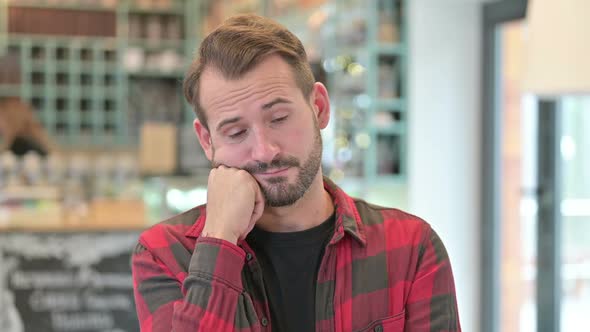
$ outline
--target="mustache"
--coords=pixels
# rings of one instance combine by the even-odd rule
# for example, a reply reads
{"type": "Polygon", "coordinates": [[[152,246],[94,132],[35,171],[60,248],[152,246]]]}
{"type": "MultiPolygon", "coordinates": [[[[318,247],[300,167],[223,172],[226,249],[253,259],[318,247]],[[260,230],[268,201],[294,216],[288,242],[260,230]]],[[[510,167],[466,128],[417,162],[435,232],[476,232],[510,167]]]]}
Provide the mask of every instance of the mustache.
{"type": "Polygon", "coordinates": [[[263,162],[254,162],[245,165],[241,168],[251,174],[264,173],[272,169],[278,169],[290,167],[300,167],[300,164],[297,158],[291,156],[289,157],[279,157],[274,159],[270,162],[267,163],[263,162]]]}

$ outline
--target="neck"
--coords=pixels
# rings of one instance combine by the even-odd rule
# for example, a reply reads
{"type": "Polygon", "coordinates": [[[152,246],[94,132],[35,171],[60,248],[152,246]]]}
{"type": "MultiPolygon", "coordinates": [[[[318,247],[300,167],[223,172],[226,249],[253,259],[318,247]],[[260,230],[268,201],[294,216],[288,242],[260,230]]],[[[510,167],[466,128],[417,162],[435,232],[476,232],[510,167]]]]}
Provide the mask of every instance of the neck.
{"type": "Polygon", "coordinates": [[[257,226],[264,230],[271,232],[292,232],[301,231],[312,228],[320,224],[330,217],[334,210],[332,199],[328,192],[324,189],[322,173],[320,170],[306,193],[296,202],[290,206],[280,207],[266,207],[261,218],[257,221],[257,226]]]}

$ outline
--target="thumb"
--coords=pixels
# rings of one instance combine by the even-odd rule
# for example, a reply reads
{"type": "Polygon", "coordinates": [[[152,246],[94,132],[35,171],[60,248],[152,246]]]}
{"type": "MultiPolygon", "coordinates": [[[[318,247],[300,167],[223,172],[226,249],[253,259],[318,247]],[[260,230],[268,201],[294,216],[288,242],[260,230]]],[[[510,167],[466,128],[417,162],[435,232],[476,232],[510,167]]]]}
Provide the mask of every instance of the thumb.
{"type": "Polygon", "coordinates": [[[265,206],[265,200],[258,182],[254,181],[255,199],[254,206],[250,222],[251,226],[253,227],[255,223],[259,220],[263,213],[265,206]]]}

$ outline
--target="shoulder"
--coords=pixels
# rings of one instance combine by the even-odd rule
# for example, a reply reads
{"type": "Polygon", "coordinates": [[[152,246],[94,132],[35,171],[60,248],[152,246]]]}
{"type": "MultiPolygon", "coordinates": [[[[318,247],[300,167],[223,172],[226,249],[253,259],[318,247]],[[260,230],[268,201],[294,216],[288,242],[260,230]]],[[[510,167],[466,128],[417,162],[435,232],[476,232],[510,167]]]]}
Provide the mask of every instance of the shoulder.
{"type": "Polygon", "coordinates": [[[195,247],[196,239],[194,229],[204,212],[204,206],[199,206],[165,220],[151,227],[140,234],[138,242],[133,252],[132,265],[135,274],[140,275],[151,275],[156,271],[163,271],[181,281],[186,275],[190,263],[190,259],[195,247]]]}
{"type": "Polygon", "coordinates": [[[205,205],[201,205],[171,217],[160,222],[143,231],[140,235],[139,240],[139,245],[149,250],[153,250],[164,247],[169,247],[175,243],[187,243],[188,235],[195,227],[200,218],[205,212],[205,205]]]}
{"type": "Polygon", "coordinates": [[[385,207],[369,203],[360,199],[354,199],[354,203],[359,215],[360,220],[365,233],[369,240],[372,238],[382,238],[385,236],[387,242],[393,242],[401,245],[406,244],[411,244],[416,245],[427,240],[431,236],[432,230],[430,224],[421,218],[397,208],[385,207]]]}

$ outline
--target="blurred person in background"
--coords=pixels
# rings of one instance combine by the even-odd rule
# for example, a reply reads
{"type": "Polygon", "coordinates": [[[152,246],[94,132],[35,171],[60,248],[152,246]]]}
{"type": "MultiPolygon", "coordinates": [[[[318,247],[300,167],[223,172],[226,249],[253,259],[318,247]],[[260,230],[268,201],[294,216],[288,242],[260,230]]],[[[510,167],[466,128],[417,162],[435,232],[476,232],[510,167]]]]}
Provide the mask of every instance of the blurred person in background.
{"type": "Polygon", "coordinates": [[[16,156],[22,156],[29,152],[33,151],[43,156],[45,156],[57,148],[43,127],[35,117],[34,113],[30,105],[16,97],[6,97],[0,99],[0,153],[8,150],[13,152],[16,156]]]}
{"type": "Polygon", "coordinates": [[[330,118],[330,101],[326,87],[314,80],[302,42],[288,30],[272,20],[253,15],[231,17],[205,38],[184,82],[185,95],[197,114],[194,126],[199,141],[213,167],[209,175],[207,203],[164,221],[143,232],[133,255],[132,264],[137,313],[142,331],[405,331],[460,331],[454,282],[450,262],[442,241],[427,222],[394,208],[379,207],[349,196],[322,174],[321,166],[322,142],[320,131],[327,126],[330,118]]]}

